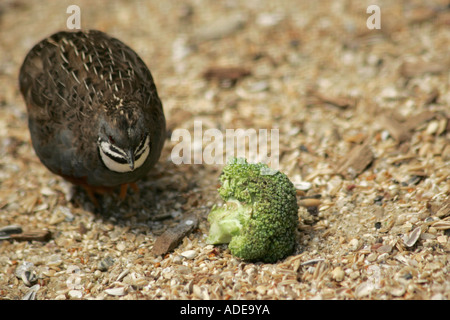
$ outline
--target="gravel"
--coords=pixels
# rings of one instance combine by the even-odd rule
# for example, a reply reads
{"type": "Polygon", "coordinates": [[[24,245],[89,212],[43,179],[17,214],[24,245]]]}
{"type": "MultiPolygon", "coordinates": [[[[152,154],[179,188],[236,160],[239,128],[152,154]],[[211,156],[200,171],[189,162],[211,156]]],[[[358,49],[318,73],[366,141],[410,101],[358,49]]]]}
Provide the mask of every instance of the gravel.
{"type": "MultiPolygon", "coordinates": [[[[9,1],[0,4],[0,293],[1,299],[259,299],[287,300],[318,299],[450,299],[450,146],[450,116],[449,69],[450,13],[447,1],[374,1],[381,9],[381,29],[368,30],[366,4],[353,1],[191,1],[183,4],[177,1],[79,1],[82,28],[97,28],[123,40],[140,54],[151,70],[164,105],[170,135],[179,128],[194,132],[194,121],[202,121],[203,129],[279,129],[280,170],[286,173],[298,187],[299,225],[295,254],[274,264],[244,262],[232,256],[226,245],[212,246],[204,243],[209,227],[206,217],[213,204],[219,201],[217,186],[222,164],[174,164],[170,154],[178,142],[168,138],[160,161],[148,177],[138,182],[139,194],[131,190],[122,203],[115,194],[102,196],[100,210],[93,206],[86,194],[45,169],[32,150],[26,120],[26,109],[17,87],[17,73],[28,50],[39,40],[66,27],[68,1],[9,1]],[[152,250],[157,240],[194,215],[197,224],[175,234],[157,254],[152,250]]],[[[209,145],[207,140],[194,142],[194,150],[209,145]]]]}

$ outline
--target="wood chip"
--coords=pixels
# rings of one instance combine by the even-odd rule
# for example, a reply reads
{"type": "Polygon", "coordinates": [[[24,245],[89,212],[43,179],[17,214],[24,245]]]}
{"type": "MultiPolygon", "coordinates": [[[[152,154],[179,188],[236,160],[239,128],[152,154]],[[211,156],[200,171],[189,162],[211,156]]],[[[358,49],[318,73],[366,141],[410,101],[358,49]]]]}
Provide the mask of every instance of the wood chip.
{"type": "Polygon", "coordinates": [[[434,88],[426,97],[423,103],[426,106],[435,103],[437,103],[438,99],[439,99],[440,93],[438,89],[434,88]]]}
{"type": "Polygon", "coordinates": [[[450,216],[450,197],[449,197],[438,210],[436,213],[436,216],[440,218],[444,218],[445,217],[450,216]]]}
{"type": "Polygon", "coordinates": [[[12,239],[18,241],[41,241],[45,242],[50,240],[51,236],[51,235],[50,231],[46,230],[41,230],[37,231],[32,231],[15,234],[10,235],[10,239],[12,239]]]}
{"type": "Polygon", "coordinates": [[[178,225],[165,231],[164,233],[157,238],[153,247],[152,252],[156,255],[163,255],[173,250],[182,240],[186,236],[198,225],[198,219],[194,214],[185,219],[178,225]]]}
{"type": "Polygon", "coordinates": [[[337,166],[337,173],[340,174],[347,179],[354,179],[360,174],[371,164],[374,159],[374,155],[369,146],[368,141],[363,144],[355,146],[350,152],[348,156],[337,166]]]}
{"type": "Polygon", "coordinates": [[[308,94],[314,98],[318,100],[318,102],[319,102],[332,105],[342,109],[346,109],[351,107],[355,107],[356,103],[357,102],[355,98],[351,97],[336,96],[332,96],[327,94],[323,94],[319,92],[312,89],[311,89],[308,94]]]}
{"type": "Polygon", "coordinates": [[[438,74],[444,72],[448,69],[448,64],[444,62],[436,62],[418,62],[414,63],[406,62],[401,65],[400,70],[400,75],[406,78],[411,78],[422,75],[428,73],[434,74],[438,74]]]}
{"type": "Polygon", "coordinates": [[[212,67],[203,72],[203,76],[207,81],[215,80],[219,81],[220,84],[224,86],[225,85],[230,87],[234,85],[238,80],[251,74],[250,70],[240,67],[212,67]]]}
{"type": "Polygon", "coordinates": [[[438,13],[435,9],[429,7],[421,6],[422,7],[415,8],[406,13],[406,17],[411,24],[420,23],[421,23],[435,19],[438,13]]]}
{"type": "Polygon", "coordinates": [[[421,125],[426,122],[431,120],[432,119],[436,116],[434,112],[429,111],[425,111],[410,117],[406,120],[404,124],[409,130],[413,130],[418,128],[421,125]]]}
{"type": "Polygon", "coordinates": [[[410,139],[411,135],[409,128],[404,125],[399,121],[392,117],[392,115],[386,115],[382,117],[383,124],[386,129],[393,138],[399,143],[401,143],[405,141],[410,139]]]}
{"type": "Polygon", "coordinates": [[[409,140],[412,135],[414,129],[417,129],[419,126],[435,117],[435,113],[429,111],[425,111],[410,117],[406,120],[403,119],[397,114],[395,112],[386,114],[382,117],[383,121],[383,125],[389,132],[392,137],[399,143],[409,140]]]}

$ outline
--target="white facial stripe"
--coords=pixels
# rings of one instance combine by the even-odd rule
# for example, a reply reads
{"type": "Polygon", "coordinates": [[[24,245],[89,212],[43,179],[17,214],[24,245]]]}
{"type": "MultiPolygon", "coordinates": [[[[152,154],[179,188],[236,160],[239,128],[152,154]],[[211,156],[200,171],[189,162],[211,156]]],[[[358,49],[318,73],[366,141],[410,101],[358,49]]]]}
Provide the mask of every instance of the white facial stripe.
{"type": "Polygon", "coordinates": [[[121,149],[116,146],[111,145],[109,142],[101,141],[99,147],[100,155],[103,162],[108,169],[112,171],[121,173],[128,172],[135,170],[143,165],[149,154],[150,150],[149,141],[149,137],[147,136],[144,143],[143,147],[139,146],[135,151],[135,158],[134,169],[132,170],[128,164],[126,157],[126,153],[121,149]]]}
{"type": "Polygon", "coordinates": [[[121,149],[117,147],[112,145],[108,142],[102,141],[100,144],[100,149],[106,153],[107,154],[113,156],[111,157],[120,158],[124,158],[126,161],[126,153],[121,149]]]}
{"type": "Polygon", "coordinates": [[[135,164],[135,169],[141,167],[146,160],[149,154],[150,150],[149,144],[147,143],[143,150],[143,153],[140,155],[136,155],[135,164]]]}
{"type": "Polygon", "coordinates": [[[123,163],[116,162],[115,160],[111,158],[104,152],[103,148],[99,147],[101,158],[106,167],[110,170],[115,172],[119,172],[123,173],[124,172],[129,172],[133,170],[130,167],[127,162],[123,163]]]}
{"type": "Polygon", "coordinates": [[[141,143],[138,147],[135,152],[135,158],[138,159],[139,159],[140,156],[145,153],[148,148],[149,150],[149,136],[147,136],[144,143],[141,142],[141,143]]]}

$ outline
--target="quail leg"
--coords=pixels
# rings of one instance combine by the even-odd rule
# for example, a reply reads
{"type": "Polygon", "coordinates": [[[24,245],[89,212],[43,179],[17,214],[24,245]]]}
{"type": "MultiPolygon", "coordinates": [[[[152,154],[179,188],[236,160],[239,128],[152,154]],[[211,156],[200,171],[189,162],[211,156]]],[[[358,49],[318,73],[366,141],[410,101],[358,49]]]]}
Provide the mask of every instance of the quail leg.
{"type": "Polygon", "coordinates": [[[123,200],[125,199],[128,187],[129,185],[135,192],[139,192],[139,189],[136,183],[134,182],[130,183],[122,184],[120,187],[120,192],[119,197],[122,201],[123,200]]]}
{"type": "Polygon", "coordinates": [[[95,193],[96,193],[94,189],[88,186],[83,186],[89,198],[92,202],[96,208],[100,208],[99,203],[96,197],[95,198],[95,193]]]}

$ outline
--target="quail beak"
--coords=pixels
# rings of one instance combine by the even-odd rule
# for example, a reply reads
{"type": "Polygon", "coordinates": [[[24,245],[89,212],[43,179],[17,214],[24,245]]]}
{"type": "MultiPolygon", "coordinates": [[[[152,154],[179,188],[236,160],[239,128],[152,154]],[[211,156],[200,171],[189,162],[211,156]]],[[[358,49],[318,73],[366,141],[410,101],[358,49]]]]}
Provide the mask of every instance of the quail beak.
{"type": "Polygon", "coordinates": [[[127,153],[127,158],[128,164],[132,171],[133,170],[134,170],[135,161],[134,150],[129,150],[127,153]]]}

